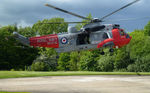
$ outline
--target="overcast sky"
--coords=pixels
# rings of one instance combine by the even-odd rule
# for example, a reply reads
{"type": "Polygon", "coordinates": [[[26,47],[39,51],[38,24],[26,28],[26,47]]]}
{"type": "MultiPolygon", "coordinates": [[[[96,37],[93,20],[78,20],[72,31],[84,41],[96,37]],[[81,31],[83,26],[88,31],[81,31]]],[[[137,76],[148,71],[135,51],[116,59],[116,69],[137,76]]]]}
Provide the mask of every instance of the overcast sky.
{"type": "MultiPolygon", "coordinates": [[[[61,8],[78,14],[83,16],[87,16],[90,12],[94,18],[95,17],[100,18],[117,9],[128,3],[129,3],[135,0],[0,0],[0,25],[4,26],[5,25],[17,23],[24,27],[25,26],[31,26],[39,20],[42,20],[46,18],[59,17],[65,18],[66,21],[81,21],[82,19],[66,14],[56,10],[52,9],[48,7],[44,6],[47,2],[48,3],[61,8]]],[[[104,20],[110,20],[125,19],[132,18],[149,17],[150,15],[150,0],[142,0],[137,3],[111,16],[104,20]]],[[[126,29],[128,31],[132,31],[135,29],[143,29],[144,25],[146,25],[150,19],[150,18],[146,18],[148,19],[134,20],[130,21],[114,22],[112,23],[120,24],[122,28],[126,29]]],[[[113,22],[109,22],[106,24],[110,24],[113,22]]]]}

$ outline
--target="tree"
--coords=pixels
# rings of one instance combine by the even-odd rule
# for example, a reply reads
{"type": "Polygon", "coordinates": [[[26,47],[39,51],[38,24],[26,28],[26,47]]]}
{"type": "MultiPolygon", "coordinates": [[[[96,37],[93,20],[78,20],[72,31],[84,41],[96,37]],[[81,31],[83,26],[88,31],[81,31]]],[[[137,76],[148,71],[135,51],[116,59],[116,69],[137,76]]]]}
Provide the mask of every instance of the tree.
{"type": "Polygon", "coordinates": [[[98,66],[97,64],[98,71],[102,71],[107,72],[113,71],[114,67],[113,62],[114,64],[114,56],[104,55],[105,56],[101,56],[98,61],[98,66]]]}
{"type": "Polygon", "coordinates": [[[37,57],[36,60],[35,59],[33,64],[37,62],[41,62],[48,65],[49,66],[48,70],[51,71],[56,71],[57,69],[57,58],[56,57],[57,55],[55,50],[51,48],[39,48],[39,52],[40,56],[37,57]]]}
{"type": "Polygon", "coordinates": [[[116,53],[116,55],[114,55],[115,59],[113,65],[114,63],[114,69],[117,70],[125,69],[129,66],[128,65],[133,63],[133,62],[130,57],[130,51],[127,50],[127,46],[126,46],[122,48],[117,50],[116,53]]]}
{"type": "Polygon", "coordinates": [[[70,61],[69,62],[70,66],[70,70],[73,71],[78,71],[79,59],[80,61],[79,53],[77,52],[74,52],[70,53],[70,61]]]}
{"type": "Polygon", "coordinates": [[[35,32],[37,32],[41,35],[46,35],[56,33],[66,32],[67,30],[68,24],[65,23],[61,24],[47,24],[50,22],[64,22],[64,19],[62,18],[52,18],[50,19],[45,19],[41,21],[39,21],[33,25],[32,30],[35,32]]]}
{"type": "Polygon", "coordinates": [[[69,64],[70,58],[70,54],[68,53],[61,53],[58,61],[58,70],[69,71],[70,69],[70,62],[69,64]]]}
{"type": "Polygon", "coordinates": [[[17,32],[21,34],[26,37],[31,37],[36,36],[36,32],[32,30],[32,27],[23,27],[25,28],[20,27],[17,32]]]}
{"type": "MultiPolygon", "coordinates": [[[[141,72],[149,72],[150,71],[149,67],[150,69],[150,54],[149,56],[150,50],[150,45],[149,40],[150,42],[150,37],[148,36],[143,36],[143,39],[138,39],[138,41],[138,43],[135,39],[136,43],[134,46],[133,44],[131,48],[137,48],[131,51],[131,57],[134,61],[134,63],[128,66],[128,71],[134,72],[138,72],[136,71],[141,72]],[[140,41],[140,45],[139,43],[140,41]]],[[[137,37],[139,38],[141,36],[137,37]]]]}
{"type": "Polygon", "coordinates": [[[134,64],[129,65],[127,69],[129,70],[127,71],[134,72],[150,72],[150,55],[147,55],[147,56],[137,59],[134,64]]]}
{"type": "Polygon", "coordinates": [[[81,54],[79,66],[79,69],[85,71],[97,71],[97,60],[98,56],[97,56],[95,51],[83,51],[81,54]]]}
{"type": "Polygon", "coordinates": [[[148,23],[144,28],[145,35],[146,35],[150,36],[150,20],[148,23]]]}
{"type": "Polygon", "coordinates": [[[32,64],[32,62],[35,58],[37,54],[37,50],[30,47],[26,47],[25,45],[25,47],[14,39],[12,36],[13,31],[16,31],[16,27],[14,26],[8,25],[10,26],[5,26],[1,28],[0,29],[0,62],[1,66],[0,70],[9,70],[13,68],[14,69],[24,69],[25,64],[27,66],[28,66],[32,64]],[[5,65],[7,64],[7,66],[3,66],[5,65]]]}
{"type": "Polygon", "coordinates": [[[147,35],[146,37],[143,30],[136,30],[130,34],[132,37],[132,39],[129,45],[130,49],[129,47],[130,52],[130,56],[132,60],[137,60],[135,59],[140,58],[144,56],[145,56],[150,53],[150,46],[149,48],[150,44],[149,46],[150,43],[148,43],[150,39],[147,35]]]}
{"type": "Polygon", "coordinates": [[[49,71],[49,67],[50,69],[49,65],[43,62],[36,62],[31,65],[31,70],[34,71],[49,71]]]}

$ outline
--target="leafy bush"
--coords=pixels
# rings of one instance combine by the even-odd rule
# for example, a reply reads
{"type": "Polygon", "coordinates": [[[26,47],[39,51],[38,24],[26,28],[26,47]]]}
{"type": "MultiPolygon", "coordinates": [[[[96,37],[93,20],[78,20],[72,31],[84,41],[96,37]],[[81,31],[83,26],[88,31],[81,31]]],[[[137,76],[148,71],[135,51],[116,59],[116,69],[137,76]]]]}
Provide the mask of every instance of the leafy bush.
{"type": "Polygon", "coordinates": [[[133,62],[130,58],[129,51],[127,51],[127,47],[122,47],[124,48],[119,49],[116,51],[117,53],[118,54],[114,55],[115,59],[114,65],[114,69],[117,71],[118,70],[127,68],[129,64],[132,64],[133,62]]]}
{"type": "Polygon", "coordinates": [[[6,70],[11,69],[11,64],[8,62],[0,62],[0,70],[6,70]]]}
{"type": "Polygon", "coordinates": [[[82,71],[97,71],[97,53],[94,52],[96,51],[89,52],[91,51],[84,51],[82,54],[82,56],[80,56],[79,69],[82,71]]]}
{"type": "Polygon", "coordinates": [[[150,36],[150,20],[148,23],[144,28],[145,35],[146,35],[150,36]]]}
{"type": "Polygon", "coordinates": [[[70,58],[70,54],[68,53],[61,53],[58,61],[58,68],[57,66],[58,70],[69,71],[70,69],[70,62],[69,64],[70,58]]]}
{"type": "Polygon", "coordinates": [[[137,68],[135,64],[131,64],[127,67],[127,71],[132,72],[137,72],[136,69],[137,68]]]}
{"type": "Polygon", "coordinates": [[[113,71],[114,67],[113,62],[114,64],[114,58],[115,57],[106,55],[104,56],[98,60],[98,67],[97,65],[98,71],[102,71],[107,72],[113,71]]]}
{"type": "Polygon", "coordinates": [[[31,70],[34,71],[49,71],[50,68],[49,68],[48,64],[47,64],[43,62],[36,62],[31,65],[31,70]]]}
{"type": "Polygon", "coordinates": [[[147,55],[147,56],[140,58],[137,59],[134,64],[129,65],[127,69],[129,70],[127,71],[134,72],[150,72],[150,55],[147,55]]]}
{"type": "Polygon", "coordinates": [[[15,69],[11,69],[10,71],[15,71],[15,69]]]}
{"type": "Polygon", "coordinates": [[[73,71],[78,71],[78,67],[80,58],[78,52],[72,52],[70,55],[70,61],[69,62],[70,66],[70,70],[73,71]]]}

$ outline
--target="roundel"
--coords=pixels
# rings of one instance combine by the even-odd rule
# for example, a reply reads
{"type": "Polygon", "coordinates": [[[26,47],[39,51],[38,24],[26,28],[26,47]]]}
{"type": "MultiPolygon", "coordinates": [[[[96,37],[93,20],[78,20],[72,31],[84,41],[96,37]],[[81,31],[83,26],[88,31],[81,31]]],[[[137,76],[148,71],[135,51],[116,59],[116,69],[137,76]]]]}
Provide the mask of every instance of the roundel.
{"type": "Polygon", "coordinates": [[[66,37],[62,37],[64,38],[61,38],[61,43],[63,44],[67,44],[68,41],[66,37]]]}

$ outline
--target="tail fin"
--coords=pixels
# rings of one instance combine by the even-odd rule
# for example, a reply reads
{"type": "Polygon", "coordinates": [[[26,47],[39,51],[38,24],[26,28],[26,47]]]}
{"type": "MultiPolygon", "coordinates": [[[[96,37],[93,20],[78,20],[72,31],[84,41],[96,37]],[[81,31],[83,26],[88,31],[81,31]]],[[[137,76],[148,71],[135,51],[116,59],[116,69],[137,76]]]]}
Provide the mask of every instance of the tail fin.
{"type": "Polygon", "coordinates": [[[16,32],[13,32],[14,38],[20,42],[25,45],[30,46],[30,42],[28,38],[23,36],[16,32]]]}

